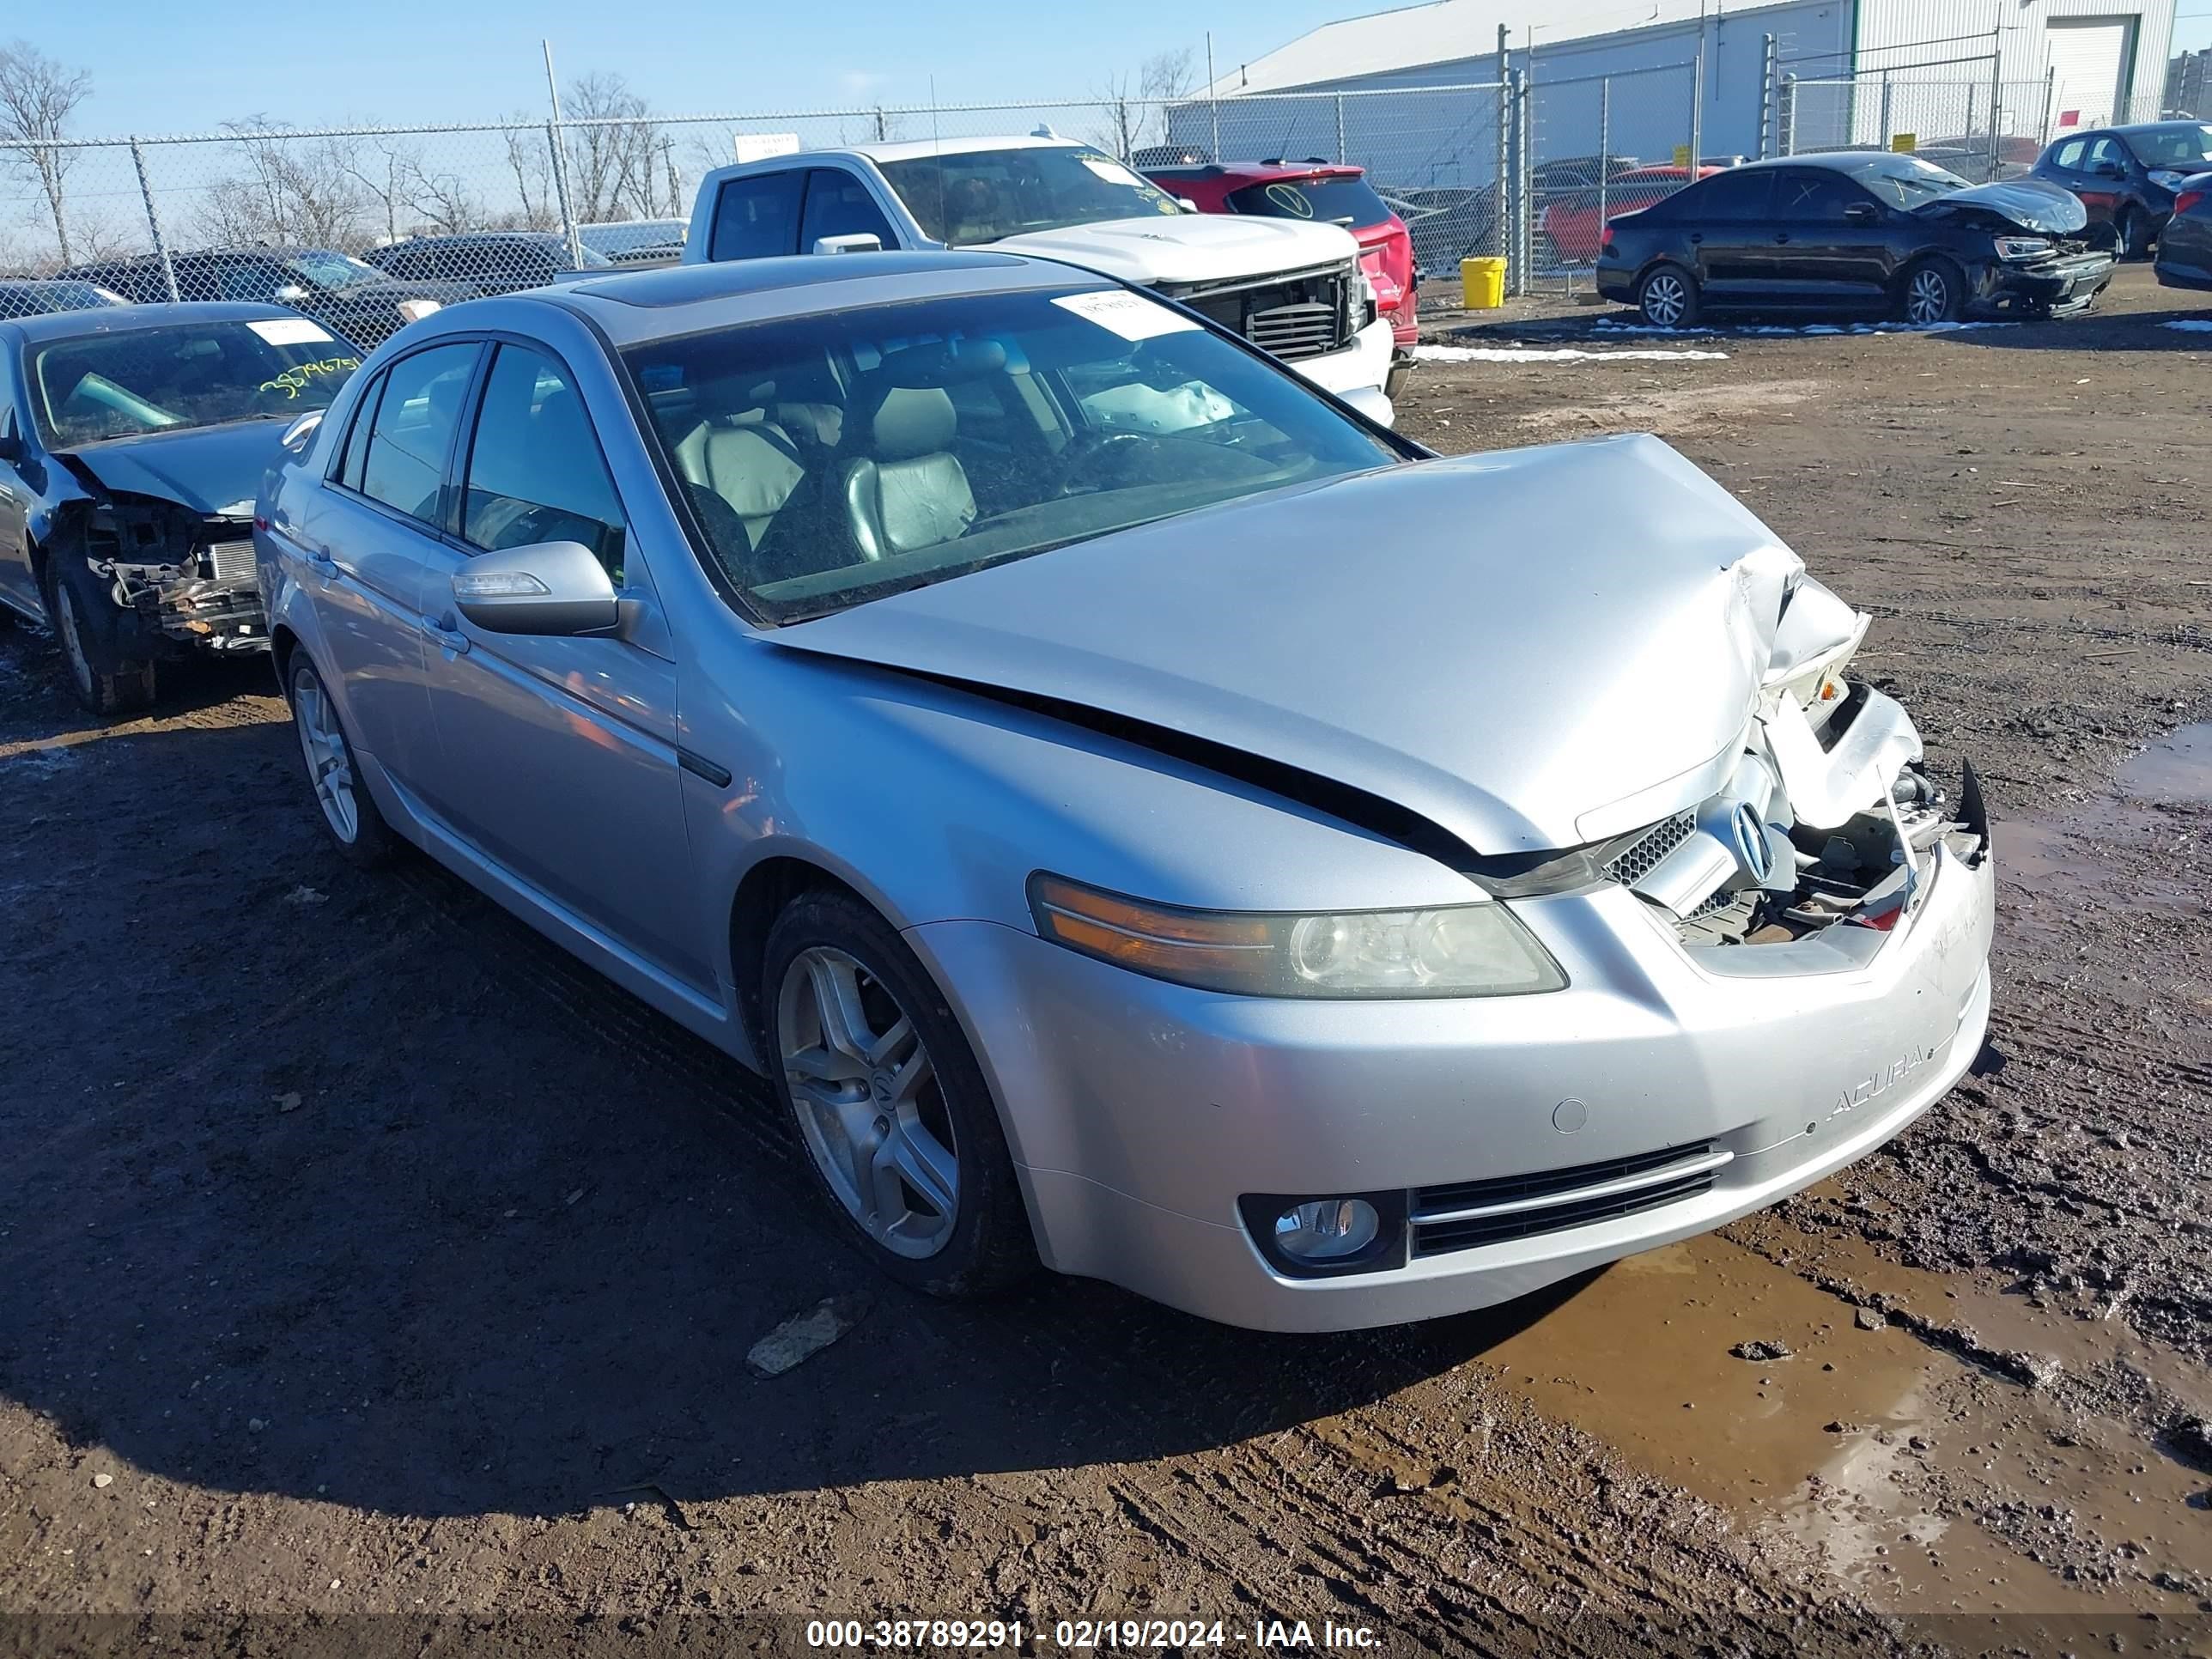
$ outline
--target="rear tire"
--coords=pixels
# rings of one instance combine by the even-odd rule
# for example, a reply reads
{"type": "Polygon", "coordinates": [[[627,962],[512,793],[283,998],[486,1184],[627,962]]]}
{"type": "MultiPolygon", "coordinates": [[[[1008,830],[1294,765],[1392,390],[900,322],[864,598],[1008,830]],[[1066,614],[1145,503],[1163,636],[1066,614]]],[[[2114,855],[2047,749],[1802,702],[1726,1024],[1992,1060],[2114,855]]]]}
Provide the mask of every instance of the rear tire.
{"type": "Polygon", "coordinates": [[[994,1101],[962,1028],[924,966],[881,916],[848,893],[814,890],[793,899],[770,928],[763,956],[763,1066],[794,1125],[817,1185],[876,1267],[911,1287],[946,1299],[970,1299],[1001,1291],[1035,1273],[1040,1264],[994,1101]]]}
{"type": "Polygon", "coordinates": [[[157,690],[155,664],[137,636],[137,620],[121,611],[85,564],[82,556],[65,549],[56,554],[49,571],[47,607],[72,691],[88,711],[108,719],[143,709],[154,702],[157,690]]]}
{"type": "Polygon", "coordinates": [[[1643,278],[1638,288],[1638,307],[1646,325],[1674,331],[1694,327],[1701,307],[1696,279],[1680,267],[1667,264],[1654,270],[1643,278]]]}
{"type": "Polygon", "coordinates": [[[1963,314],[1966,299],[1965,282],[1958,269],[1945,260],[1927,258],[1908,267],[1899,283],[1899,316],[1911,326],[1924,326],[1958,320],[1963,314]]]}
{"type": "Polygon", "coordinates": [[[2115,223],[2115,250],[2117,258],[2123,260],[2141,258],[2148,255],[2152,240],[2148,216],[2139,209],[2131,205],[2124,209],[2115,223]]]}

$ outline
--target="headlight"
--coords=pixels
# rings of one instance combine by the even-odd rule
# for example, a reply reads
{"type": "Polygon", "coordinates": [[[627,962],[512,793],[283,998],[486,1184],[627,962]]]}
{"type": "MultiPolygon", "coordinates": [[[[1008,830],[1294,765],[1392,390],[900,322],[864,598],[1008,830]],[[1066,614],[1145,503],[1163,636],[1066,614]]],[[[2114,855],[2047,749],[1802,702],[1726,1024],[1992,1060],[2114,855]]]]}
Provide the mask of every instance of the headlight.
{"type": "Polygon", "coordinates": [[[1041,936],[1073,950],[1147,975],[1203,989],[1255,996],[1332,999],[1464,998],[1543,993],[1564,988],[1568,981],[1556,963],[1504,903],[1490,902],[1425,909],[1298,915],[1194,910],[1139,902],[1038,872],[1028,884],[1031,911],[1041,936]]]}
{"type": "Polygon", "coordinates": [[[2039,258],[2050,252],[2051,245],[2046,239],[2031,237],[1997,237],[1995,243],[1997,257],[2006,260],[2025,260],[2039,258]]]}

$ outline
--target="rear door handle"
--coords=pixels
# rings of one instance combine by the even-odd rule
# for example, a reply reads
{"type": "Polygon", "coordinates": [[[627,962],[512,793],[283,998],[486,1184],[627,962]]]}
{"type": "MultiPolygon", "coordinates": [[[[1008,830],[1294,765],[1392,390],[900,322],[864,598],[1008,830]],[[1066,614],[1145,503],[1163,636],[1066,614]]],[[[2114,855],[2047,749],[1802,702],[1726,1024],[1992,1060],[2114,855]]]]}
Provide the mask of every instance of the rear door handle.
{"type": "Polygon", "coordinates": [[[1790,240],[1788,233],[1777,233],[1773,239],[1777,245],[1787,244],[1790,240]]]}
{"type": "Polygon", "coordinates": [[[319,577],[326,580],[337,578],[340,573],[340,567],[325,551],[310,550],[303,554],[304,561],[311,571],[319,577]]]}
{"type": "Polygon", "coordinates": [[[466,653],[471,647],[470,640],[457,628],[449,626],[441,620],[425,617],[421,619],[421,627],[425,635],[442,649],[456,655],[466,653]]]}
{"type": "Polygon", "coordinates": [[[1688,236],[1687,240],[1693,244],[1701,244],[1703,240],[1702,233],[1692,232],[1688,236]]]}

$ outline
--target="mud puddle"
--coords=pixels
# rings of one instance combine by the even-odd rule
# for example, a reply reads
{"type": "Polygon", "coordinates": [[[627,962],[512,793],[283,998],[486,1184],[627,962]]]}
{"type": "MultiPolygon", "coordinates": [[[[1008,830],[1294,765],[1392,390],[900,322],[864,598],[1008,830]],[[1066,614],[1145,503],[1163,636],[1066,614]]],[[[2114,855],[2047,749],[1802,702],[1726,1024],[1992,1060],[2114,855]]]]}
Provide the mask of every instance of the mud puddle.
{"type": "Polygon", "coordinates": [[[2119,794],[2130,799],[2168,805],[2212,805],[2212,721],[2185,726],[2135,755],[2121,767],[2116,780],[2119,794]]]}
{"type": "Polygon", "coordinates": [[[1753,1250],[1715,1235],[1624,1261],[1485,1356],[1510,1389],[1615,1447],[1631,1462],[1732,1511],[1757,1535],[1796,1541],[1874,1607],[1902,1614],[2052,1614],[2078,1638],[2081,1616],[2192,1615],[2212,1583],[2212,1533],[2195,1508],[2207,1480],[2158,1455],[2120,1425],[2085,1425],[2031,1388],[1918,1337],[1881,1311],[1860,1309],[1753,1250]]]}

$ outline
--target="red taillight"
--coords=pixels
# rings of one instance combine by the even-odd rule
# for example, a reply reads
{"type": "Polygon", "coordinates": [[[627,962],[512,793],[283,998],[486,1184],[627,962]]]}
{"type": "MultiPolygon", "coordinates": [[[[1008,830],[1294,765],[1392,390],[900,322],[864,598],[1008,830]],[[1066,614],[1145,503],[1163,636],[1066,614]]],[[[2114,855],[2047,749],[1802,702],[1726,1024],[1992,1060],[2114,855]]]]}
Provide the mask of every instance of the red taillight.
{"type": "Polygon", "coordinates": [[[2187,212],[2205,199],[2207,192],[2202,189],[2185,191],[2177,197],[2173,211],[2177,214],[2187,212]]]}
{"type": "Polygon", "coordinates": [[[1608,222],[1603,226],[1600,243],[1601,248],[1609,250],[1613,243],[1615,232],[1613,225],[1608,222]]]}

